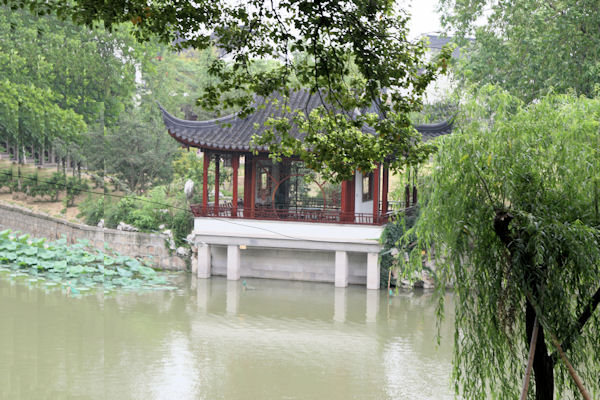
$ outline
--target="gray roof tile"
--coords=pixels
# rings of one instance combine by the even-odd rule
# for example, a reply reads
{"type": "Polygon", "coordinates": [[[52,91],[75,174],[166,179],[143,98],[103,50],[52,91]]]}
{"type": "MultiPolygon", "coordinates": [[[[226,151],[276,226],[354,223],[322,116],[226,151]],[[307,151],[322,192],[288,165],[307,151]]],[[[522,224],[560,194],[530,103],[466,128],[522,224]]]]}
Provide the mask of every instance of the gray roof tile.
{"type": "MultiPolygon", "coordinates": [[[[281,110],[276,105],[258,98],[254,105],[256,109],[259,105],[265,108],[257,108],[255,112],[244,118],[240,118],[237,113],[210,120],[200,121],[193,121],[180,119],[172,115],[159,105],[165,125],[170,135],[182,143],[194,147],[218,150],[250,151],[249,144],[253,135],[264,132],[268,118],[282,116],[281,110]]],[[[291,93],[288,99],[288,105],[293,110],[301,109],[306,113],[323,104],[318,94],[312,94],[308,91],[302,90],[291,93]]],[[[453,121],[449,120],[436,124],[417,125],[415,127],[422,135],[424,141],[430,140],[441,135],[449,134],[452,130],[453,121]]],[[[290,132],[293,137],[302,139],[303,135],[293,124],[290,132]]],[[[267,147],[258,147],[257,150],[264,151],[267,147]]],[[[367,127],[365,131],[374,132],[372,128],[367,127]]]]}

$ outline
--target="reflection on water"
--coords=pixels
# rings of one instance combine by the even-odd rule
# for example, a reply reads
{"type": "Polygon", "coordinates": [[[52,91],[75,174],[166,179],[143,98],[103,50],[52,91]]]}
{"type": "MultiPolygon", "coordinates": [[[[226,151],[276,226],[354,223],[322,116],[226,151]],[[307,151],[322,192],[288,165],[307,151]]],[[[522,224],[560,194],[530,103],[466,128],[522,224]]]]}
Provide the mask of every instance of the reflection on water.
{"type": "Polygon", "coordinates": [[[389,299],[384,291],[367,291],[363,287],[333,288],[331,284],[322,284],[248,279],[249,291],[240,282],[221,279],[197,280],[181,276],[180,289],[173,292],[124,293],[107,297],[101,294],[78,298],[66,298],[59,290],[50,291],[24,280],[16,281],[0,274],[0,399],[349,399],[452,399],[450,386],[452,321],[450,317],[443,323],[441,347],[435,345],[436,325],[431,295],[421,292],[409,293],[389,299]]]}

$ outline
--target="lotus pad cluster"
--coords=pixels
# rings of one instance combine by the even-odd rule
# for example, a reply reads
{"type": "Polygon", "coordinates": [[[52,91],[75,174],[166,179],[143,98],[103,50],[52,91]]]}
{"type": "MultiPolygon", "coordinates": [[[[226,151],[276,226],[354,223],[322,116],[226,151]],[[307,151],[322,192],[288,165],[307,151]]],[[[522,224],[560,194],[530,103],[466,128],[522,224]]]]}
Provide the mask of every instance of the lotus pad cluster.
{"type": "Polygon", "coordinates": [[[135,258],[119,255],[113,252],[103,252],[91,247],[87,241],[80,241],[76,244],[68,245],[64,239],[48,243],[43,239],[32,240],[28,235],[19,236],[9,230],[0,231],[0,269],[8,269],[17,274],[26,274],[36,278],[43,278],[48,286],[59,285],[67,285],[76,292],[85,291],[95,288],[103,288],[105,292],[120,288],[127,289],[171,289],[165,277],[135,258]]]}

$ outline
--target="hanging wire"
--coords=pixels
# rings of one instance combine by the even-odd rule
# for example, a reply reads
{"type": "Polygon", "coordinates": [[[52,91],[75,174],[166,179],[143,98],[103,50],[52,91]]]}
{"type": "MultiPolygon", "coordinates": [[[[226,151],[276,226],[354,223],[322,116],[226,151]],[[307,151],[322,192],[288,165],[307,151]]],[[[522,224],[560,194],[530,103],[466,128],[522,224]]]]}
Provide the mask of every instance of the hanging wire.
{"type": "MultiPolygon", "coordinates": [[[[209,218],[213,220],[224,222],[239,226],[252,228],[275,234],[286,238],[298,241],[321,242],[321,240],[315,239],[292,236],[266,228],[237,222],[229,219],[207,216],[203,218],[209,218]]],[[[136,196],[136,200],[148,203],[159,205],[164,207],[187,212],[193,215],[192,211],[189,209],[175,206],[151,200],[146,199],[136,196]]],[[[83,189],[76,189],[80,192],[93,194],[101,196],[108,196],[118,198],[127,198],[131,196],[106,193],[83,189]]],[[[67,185],[66,183],[52,182],[48,180],[40,179],[38,176],[37,181],[39,182],[50,183],[62,187],[66,189],[67,185]]],[[[22,175],[17,179],[24,179],[34,181],[37,179],[31,177],[22,175]]],[[[14,177],[14,174],[5,172],[0,172],[2,175],[14,177]]]]}

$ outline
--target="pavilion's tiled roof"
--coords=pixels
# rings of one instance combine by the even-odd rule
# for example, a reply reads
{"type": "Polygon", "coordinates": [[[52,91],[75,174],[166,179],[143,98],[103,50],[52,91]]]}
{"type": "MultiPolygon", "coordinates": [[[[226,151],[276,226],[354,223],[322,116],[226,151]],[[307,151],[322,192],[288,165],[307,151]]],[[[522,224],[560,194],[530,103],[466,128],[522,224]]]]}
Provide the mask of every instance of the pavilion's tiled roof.
{"type": "MultiPolygon", "coordinates": [[[[282,116],[280,107],[270,102],[258,100],[255,105],[255,112],[244,118],[240,118],[236,113],[216,119],[201,121],[193,121],[180,119],[172,115],[159,105],[162,112],[164,123],[170,135],[181,143],[194,147],[218,150],[241,151],[249,151],[252,136],[263,132],[266,128],[265,124],[270,117],[276,118],[282,116]],[[264,108],[257,107],[262,105],[264,108]]],[[[288,105],[292,110],[301,109],[307,114],[313,109],[323,104],[318,94],[311,94],[307,91],[292,92],[288,99],[288,105]]],[[[452,129],[452,121],[445,121],[438,124],[417,125],[416,129],[421,133],[424,141],[450,133],[452,129]]],[[[292,123],[290,133],[294,138],[302,139],[303,135],[292,123]]],[[[266,150],[266,147],[258,147],[257,151],[266,150]]],[[[374,131],[367,127],[366,131],[374,131]]]]}

